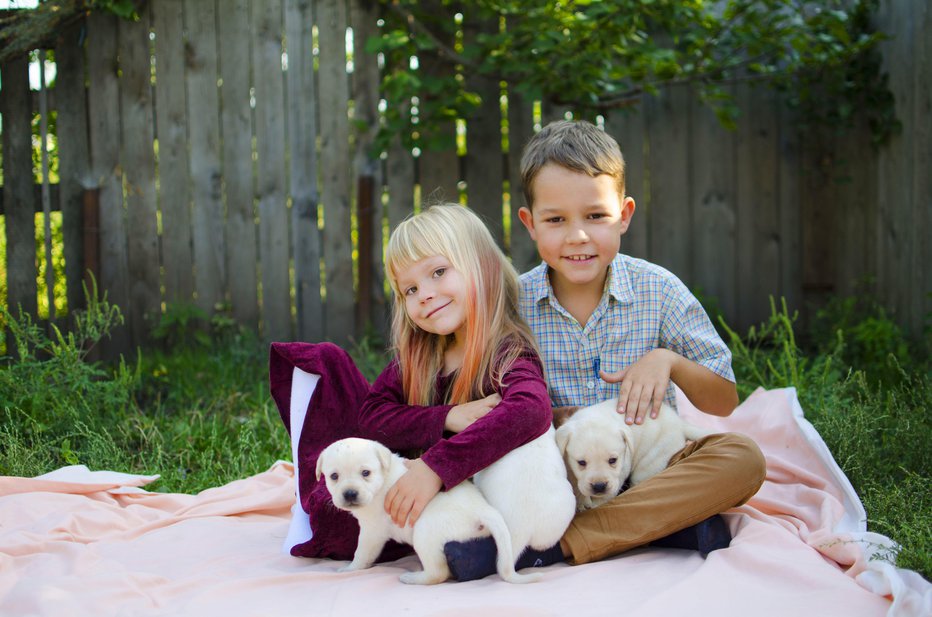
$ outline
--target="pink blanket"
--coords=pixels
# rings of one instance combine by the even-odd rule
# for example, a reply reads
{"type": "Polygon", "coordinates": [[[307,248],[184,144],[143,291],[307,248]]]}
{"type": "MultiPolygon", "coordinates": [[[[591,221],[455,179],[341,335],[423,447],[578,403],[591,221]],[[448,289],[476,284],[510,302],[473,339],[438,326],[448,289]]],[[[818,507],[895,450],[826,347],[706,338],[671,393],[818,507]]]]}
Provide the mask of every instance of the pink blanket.
{"type": "Polygon", "coordinates": [[[152,493],[139,488],[156,478],[70,467],[36,478],[0,477],[0,616],[56,615],[260,615],[281,616],[348,615],[506,615],[516,617],[554,615],[828,615],[863,616],[932,614],[932,588],[919,575],[870,558],[889,551],[889,539],[865,532],[863,507],[813,428],[803,418],[793,390],[757,391],[727,420],[705,416],[681,401],[681,414],[698,425],[747,433],[757,440],[768,459],[768,479],[754,500],[725,514],[735,535],[732,545],[703,559],[695,552],[656,548],[640,549],[603,562],[573,567],[561,563],[544,569],[544,581],[530,585],[508,585],[495,576],[469,583],[450,583],[427,588],[406,586],[397,581],[400,572],[420,567],[414,555],[358,573],[337,573],[340,562],[292,557],[280,552],[294,501],[293,467],[280,462],[266,472],[194,495],[152,493]]]}

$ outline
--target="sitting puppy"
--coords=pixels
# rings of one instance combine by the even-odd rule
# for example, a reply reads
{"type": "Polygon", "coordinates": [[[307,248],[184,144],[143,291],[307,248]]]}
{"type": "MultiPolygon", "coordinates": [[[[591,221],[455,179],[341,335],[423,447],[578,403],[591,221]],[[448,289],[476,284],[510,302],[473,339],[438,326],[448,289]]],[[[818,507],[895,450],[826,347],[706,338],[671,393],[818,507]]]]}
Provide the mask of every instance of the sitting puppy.
{"type": "Polygon", "coordinates": [[[319,456],[316,471],[317,479],[323,474],[335,506],[351,513],[359,522],[360,534],[353,561],[340,571],[364,569],[372,565],[389,538],[412,545],[423,565],[423,571],[401,574],[400,581],[411,584],[437,584],[449,579],[450,573],[444,554],[444,544],[449,541],[463,541],[492,534],[498,549],[497,571],[504,580],[514,583],[525,583],[537,581],[539,576],[516,574],[511,557],[513,553],[508,530],[501,515],[485,501],[477,488],[468,480],[445,492],[440,492],[429,502],[413,527],[398,528],[384,509],[384,498],[389,489],[406,471],[404,459],[377,442],[355,438],[347,438],[331,444],[319,456]]]}
{"type": "Polygon", "coordinates": [[[566,420],[556,432],[556,442],[564,457],[567,469],[575,480],[574,492],[576,493],[578,510],[591,509],[608,501],[618,495],[627,481],[634,486],[666,468],[672,455],[684,447],[687,440],[693,440],[706,436],[709,432],[684,422],[669,405],[663,404],[656,419],[647,418],[642,425],[627,425],[624,416],[616,411],[615,398],[579,410],[566,420]]]}
{"type": "Polygon", "coordinates": [[[560,451],[556,444],[554,430],[552,426],[546,433],[528,443],[513,450],[494,463],[474,475],[473,480],[488,502],[502,515],[510,532],[511,544],[514,551],[512,563],[516,562],[527,547],[540,551],[553,547],[560,539],[572,520],[576,507],[573,489],[568,480],[560,451]]]}

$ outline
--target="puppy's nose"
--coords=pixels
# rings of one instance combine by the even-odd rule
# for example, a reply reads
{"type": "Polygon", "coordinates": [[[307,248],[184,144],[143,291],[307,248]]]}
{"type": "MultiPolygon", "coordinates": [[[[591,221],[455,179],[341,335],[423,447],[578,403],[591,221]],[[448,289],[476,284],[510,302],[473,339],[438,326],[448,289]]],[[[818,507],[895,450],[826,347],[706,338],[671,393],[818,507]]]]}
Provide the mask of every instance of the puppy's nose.
{"type": "Polygon", "coordinates": [[[345,502],[350,503],[354,503],[358,498],[358,491],[352,489],[344,491],[343,496],[345,502]]]}
{"type": "Polygon", "coordinates": [[[599,482],[597,483],[591,483],[590,486],[594,494],[603,494],[607,489],[607,482],[599,482]]]}

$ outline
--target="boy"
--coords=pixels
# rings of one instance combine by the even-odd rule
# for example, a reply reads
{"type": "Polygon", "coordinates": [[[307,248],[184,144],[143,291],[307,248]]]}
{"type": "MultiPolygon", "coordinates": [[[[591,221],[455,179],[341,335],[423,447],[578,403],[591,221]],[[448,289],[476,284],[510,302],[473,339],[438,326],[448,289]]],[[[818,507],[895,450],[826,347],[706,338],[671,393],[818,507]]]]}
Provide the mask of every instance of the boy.
{"type": "MultiPolygon", "coordinates": [[[[696,299],[675,276],[658,266],[619,253],[621,235],[626,232],[636,207],[633,199],[625,194],[624,161],[616,140],[588,122],[555,121],[544,128],[527,143],[521,162],[526,204],[518,214],[536,244],[544,263],[521,276],[520,311],[538,338],[554,406],[586,406],[614,396],[628,424],[652,421],[664,400],[673,404],[672,380],[701,411],[727,417],[738,404],[730,353],[696,299]]],[[[766,462],[753,440],[738,434],[721,434],[690,443],[672,458],[668,469],[597,508],[577,514],[561,541],[562,554],[574,563],[588,563],[647,543],[697,549],[703,554],[728,545],[731,536],[718,513],[746,502],[762,486],[766,462]]]]}
{"type": "MultiPolygon", "coordinates": [[[[556,420],[577,409],[615,396],[628,424],[652,421],[664,400],[674,406],[673,381],[699,409],[718,416],[729,416],[738,403],[729,351],[695,297],[675,276],[661,267],[619,253],[621,236],[626,232],[635,210],[635,201],[625,194],[624,160],[616,141],[589,122],[557,121],[546,126],[526,144],[521,164],[526,204],[518,213],[545,262],[521,276],[520,311],[538,340],[556,420]]],[[[671,458],[668,468],[597,508],[578,513],[557,546],[545,551],[528,550],[518,561],[517,567],[548,565],[562,559],[578,564],[599,560],[645,544],[698,550],[703,555],[729,545],[732,536],[719,513],[748,501],[762,485],[766,474],[764,457],[753,440],[738,434],[717,434],[692,442],[671,458]]],[[[448,543],[444,549],[452,572],[460,581],[494,573],[494,544],[484,540],[448,543]]]]}

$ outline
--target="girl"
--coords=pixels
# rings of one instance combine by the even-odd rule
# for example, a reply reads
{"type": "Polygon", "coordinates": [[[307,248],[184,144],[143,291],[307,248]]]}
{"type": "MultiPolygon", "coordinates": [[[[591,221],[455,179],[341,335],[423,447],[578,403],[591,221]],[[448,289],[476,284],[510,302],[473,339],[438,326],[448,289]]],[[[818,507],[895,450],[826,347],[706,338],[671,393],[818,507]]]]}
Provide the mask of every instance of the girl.
{"type": "MultiPolygon", "coordinates": [[[[393,232],[387,249],[386,274],[394,293],[392,339],[395,356],[370,389],[346,353],[331,344],[273,344],[270,370],[273,392],[283,418],[295,441],[299,499],[304,512],[308,513],[313,537],[291,548],[292,555],[349,559],[354,551],[358,529],[352,516],[333,507],[323,479],[313,480],[318,453],[335,440],[352,435],[377,440],[394,450],[419,452],[406,473],[388,493],[384,507],[398,525],[413,525],[428,502],[443,488],[452,488],[514,449],[543,434],[551,425],[552,415],[542,368],[530,331],[517,312],[518,279],[516,273],[477,216],[463,206],[450,204],[433,206],[406,220],[393,232]],[[298,436],[291,431],[293,406],[284,391],[291,389],[294,368],[319,376],[298,436]]],[[[383,553],[383,558],[397,558],[398,549],[383,553]]]]}

